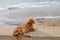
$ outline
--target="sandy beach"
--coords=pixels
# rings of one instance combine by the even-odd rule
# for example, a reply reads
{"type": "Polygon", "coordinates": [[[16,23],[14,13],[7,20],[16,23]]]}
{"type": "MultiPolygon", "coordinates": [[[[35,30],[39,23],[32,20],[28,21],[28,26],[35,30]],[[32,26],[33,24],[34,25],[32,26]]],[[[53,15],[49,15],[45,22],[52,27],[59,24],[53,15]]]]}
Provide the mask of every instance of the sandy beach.
{"type": "Polygon", "coordinates": [[[0,0],[0,40],[16,40],[16,39],[12,34],[12,30],[13,32],[14,28],[23,23],[27,21],[26,20],[30,17],[34,19],[37,18],[38,17],[48,17],[55,18],[53,17],[59,18],[58,20],[56,19],[54,19],[50,20],[52,19],[47,20],[43,18],[42,18],[43,20],[40,19],[36,20],[35,19],[35,24],[34,25],[35,31],[34,32],[30,32],[25,35],[29,35],[32,37],[22,37],[22,40],[60,40],[60,5],[60,0],[0,0]],[[34,18],[34,17],[35,17],[35,18],[34,18]]]}
{"type": "MultiPolygon", "coordinates": [[[[38,22],[38,20],[36,20],[36,23],[34,24],[34,27],[36,31],[35,32],[30,32],[30,33],[26,34],[31,36],[31,38],[28,37],[23,37],[22,40],[40,40],[41,39],[41,40],[60,40],[60,25],[58,25],[60,22],[58,22],[60,19],[54,19],[54,22],[53,19],[48,19],[47,21],[46,19],[39,19],[40,20],[40,22],[38,22]],[[44,21],[42,25],[40,22],[43,20],[44,21]],[[56,22],[57,24],[53,23],[56,22]],[[40,23],[39,25],[38,23],[40,23]],[[49,23],[48,25],[47,23],[49,23]],[[56,25],[54,26],[54,25],[56,25]],[[48,22],[47,22],[48,21],[48,22]],[[46,23],[45,23],[46,22],[46,23]],[[47,25],[46,24],[47,24],[47,25]],[[53,26],[52,26],[53,25],[53,26]]],[[[12,31],[15,27],[18,27],[16,25],[0,25],[0,40],[16,40],[16,38],[12,35],[12,31]]]]}
{"type": "MultiPolygon", "coordinates": [[[[41,40],[39,39],[44,40],[60,40],[60,36],[59,38],[60,34],[60,30],[59,32],[60,28],[60,27],[54,27],[52,30],[52,27],[42,27],[39,29],[40,31],[37,30],[37,31],[27,34],[31,36],[31,38],[25,37],[22,38],[22,40],[41,40]],[[57,29],[56,30],[56,31],[53,30],[57,29]]],[[[4,25],[0,25],[0,40],[15,40],[17,39],[13,36],[12,35],[12,31],[16,26],[4,25]]],[[[39,28],[39,26],[36,27],[39,28]]]]}
{"type": "MultiPolygon", "coordinates": [[[[30,16],[31,17],[35,17],[48,16],[52,16],[50,17],[56,16],[60,16],[60,5],[52,5],[50,6],[44,6],[38,7],[24,8],[10,9],[4,10],[0,10],[0,23],[5,24],[5,25],[0,25],[0,40],[15,40],[15,39],[12,35],[12,30],[17,26],[13,25],[6,25],[7,24],[12,24],[10,23],[15,24],[19,24],[24,22],[25,20],[23,19],[27,19],[25,18],[30,16]],[[22,19],[23,20],[20,19],[21,17],[22,19]]],[[[39,39],[44,40],[60,40],[60,27],[59,26],[57,27],[52,27],[48,26],[50,27],[46,26],[35,25],[35,26],[38,30],[34,32],[27,34],[33,36],[30,38],[24,38],[22,39],[31,40],[41,40],[39,39]],[[39,30],[40,30],[40,31],[39,32],[39,30]],[[36,36],[36,34],[37,34],[37,35],[36,36]]]]}
{"type": "MultiPolygon", "coordinates": [[[[59,26],[60,26],[60,18],[37,18],[35,19],[35,24],[34,24],[34,27],[36,31],[35,32],[30,32],[33,33],[31,34],[32,36],[34,36],[34,33],[39,33],[36,35],[35,36],[39,36],[40,33],[39,32],[44,33],[44,32],[48,34],[45,34],[45,35],[48,35],[49,34],[50,36],[60,36],[60,31],[59,31],[60,30],[60,27],[59,26]],[[33,35],[32,34],[33,34],[33,35]]],[[[0,35],[12,35],[12,30],[14,30],[15,27],[17,27],[18,25],[0,25],[0,35]],[[5,31],[5,32],[4,32],[5,31]]],[[[42,35],[43,35],[43,34],[42,35]]]]}

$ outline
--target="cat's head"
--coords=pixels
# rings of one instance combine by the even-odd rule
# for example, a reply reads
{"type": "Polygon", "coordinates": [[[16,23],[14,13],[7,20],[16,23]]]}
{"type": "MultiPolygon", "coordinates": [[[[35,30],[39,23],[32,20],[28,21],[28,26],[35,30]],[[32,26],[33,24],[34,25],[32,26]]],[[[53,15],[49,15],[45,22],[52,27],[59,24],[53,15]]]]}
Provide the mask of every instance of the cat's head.
{"type": "Polygon", "coordinates": [[[36,22],[33,20],[35,19],[31,18],[26,22],[32,24],[36,22]]]}

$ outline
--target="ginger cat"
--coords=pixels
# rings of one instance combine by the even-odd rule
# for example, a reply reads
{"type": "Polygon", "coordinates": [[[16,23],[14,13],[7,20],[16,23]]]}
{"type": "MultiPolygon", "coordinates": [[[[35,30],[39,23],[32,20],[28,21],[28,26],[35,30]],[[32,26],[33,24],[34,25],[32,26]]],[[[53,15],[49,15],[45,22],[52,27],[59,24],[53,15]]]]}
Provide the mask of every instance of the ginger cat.
{"type": "Polygon", "coordinates": [[[19,37],[25,36],[30,37],[26,35],[23,35],[29,32],[34,31],[36,30],[33,28],[33,24],[35,23],[33,19],[32,18],[30,19],[25,23],[20,25],[13,30],[13,37],[14,35],[17,39],[18,40],[19,40],[19,37]]]}

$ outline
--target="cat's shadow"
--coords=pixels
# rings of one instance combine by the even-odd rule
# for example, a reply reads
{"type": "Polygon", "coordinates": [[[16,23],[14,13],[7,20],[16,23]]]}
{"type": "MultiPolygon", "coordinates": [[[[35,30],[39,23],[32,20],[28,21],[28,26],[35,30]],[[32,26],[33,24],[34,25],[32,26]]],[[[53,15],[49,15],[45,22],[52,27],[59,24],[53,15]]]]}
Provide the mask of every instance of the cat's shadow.
{"type": "Polygon", "coordinates": [[[28,35],[33,36],[52,36],[46,32],[38,30],[37,30],[33,32],[29,32],[28,35]]]}

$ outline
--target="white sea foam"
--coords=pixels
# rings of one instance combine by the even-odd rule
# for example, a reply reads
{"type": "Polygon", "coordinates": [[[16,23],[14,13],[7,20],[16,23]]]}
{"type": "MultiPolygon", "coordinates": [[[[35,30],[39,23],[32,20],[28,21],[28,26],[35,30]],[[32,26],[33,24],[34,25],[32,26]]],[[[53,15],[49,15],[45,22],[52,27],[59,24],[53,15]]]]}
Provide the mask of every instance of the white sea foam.
{"type": "Polygon", "coordinates": [[[35,7],[40,7],[38,6],[42,7],[47,6],[60,4],[59,2],[36,2],[34,3],[22,3],[11,5],[6,5],[0,4],[0,10],[12,9],[23,8],[35,7]]]}

